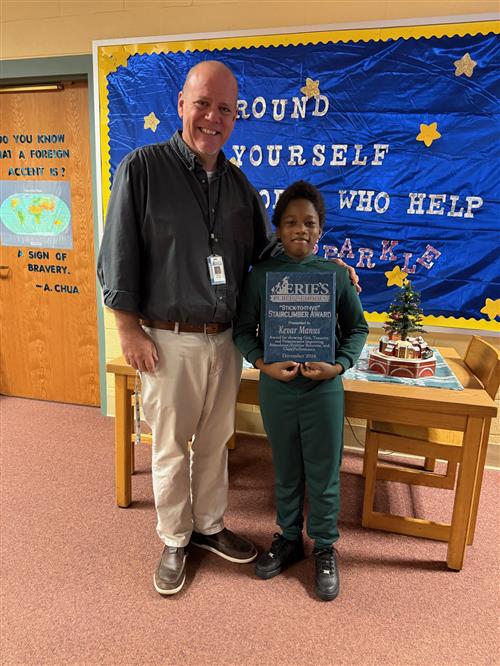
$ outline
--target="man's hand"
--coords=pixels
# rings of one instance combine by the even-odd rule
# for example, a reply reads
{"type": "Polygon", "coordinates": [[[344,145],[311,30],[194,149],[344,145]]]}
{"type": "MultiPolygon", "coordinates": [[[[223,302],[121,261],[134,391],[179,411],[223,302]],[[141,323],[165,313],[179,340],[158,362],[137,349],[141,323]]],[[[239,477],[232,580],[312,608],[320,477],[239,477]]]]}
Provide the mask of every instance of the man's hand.
{"type": "Polygon", "coordinates": [[[338,258],[334,258],[330,260],[334,262],[338,265],[346,268],[348,272],[349,276],[351,282],[355,288],[357,293],[360,293],[363,289],[359,283],[359,278],[356,272],[354,267],[345,263],[342,259],[338,258]]]}
{"type": "Polygon", "coordinates": [[[255,365],[260,371],[273,378],[280,381],[289,382],[297,376],[299,370],[300,364],[296,362],[292,361],[277,362],[266,364],[262,359],[258,359],[255,363],[255,365]]]}
{"type": "Polygon", "coordinates": [[[140,325],[137,315],[129,312],[114,310],[115,317],[122,351],[126,361],[133,368],[142,372],[154,372],[158,362],[158,353],[155,345],[153,341],[145,332],[140,325]]]}
{"type": "Polygon", "coordinates": [[[301,374],[307,378],[314,380],[321,380],[330,379],[335,377],[342,372],[343,368],[340,364],[337,363],[333,365],[323,362],[307,362],[300,365],[301,374]]]}

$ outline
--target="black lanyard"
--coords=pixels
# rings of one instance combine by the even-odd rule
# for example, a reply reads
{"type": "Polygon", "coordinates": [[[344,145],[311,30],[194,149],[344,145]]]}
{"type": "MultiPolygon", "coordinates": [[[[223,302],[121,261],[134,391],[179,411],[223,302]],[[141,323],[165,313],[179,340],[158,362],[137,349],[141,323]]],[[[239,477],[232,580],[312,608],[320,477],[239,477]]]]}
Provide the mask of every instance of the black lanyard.
{"type": "Polygon", "coordinates": [[[188,172],[188,182],[200,208],[203,218],[209,232],[209,236],[210,250],[213,255],[214,251],[214,243],[216,239],[214,232],[218,210],[221,188],[221,177],[220,172],[217,176],[218,183],[217,186],[217,195],[215,204],[213,207],[213,218],[210,222],[210,180],[207,173],[207,194],[203,190],[203,185],[199,180],[195,172],[186,168],[188,172]]]}

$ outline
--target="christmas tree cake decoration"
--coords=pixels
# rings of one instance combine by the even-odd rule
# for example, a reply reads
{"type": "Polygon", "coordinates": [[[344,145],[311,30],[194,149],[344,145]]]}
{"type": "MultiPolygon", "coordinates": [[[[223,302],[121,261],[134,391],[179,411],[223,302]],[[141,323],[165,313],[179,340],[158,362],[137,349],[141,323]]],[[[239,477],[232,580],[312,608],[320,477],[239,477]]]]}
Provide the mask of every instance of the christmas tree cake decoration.
{"type": "Polygon", "coordinates": [[[371,371],[381,374],[397,377],[419,378],[433,376],[435,372],[436,360],[434,353],[421,335],[424,331],[422,326],[423,312],[420,306],[420,294],[414,290],[410,279],[405,279],[402,287],[389,309],[388,318],[383,327],[387,334],[380,339],[378,349],[370,352],[368,366],[371,371]]]}

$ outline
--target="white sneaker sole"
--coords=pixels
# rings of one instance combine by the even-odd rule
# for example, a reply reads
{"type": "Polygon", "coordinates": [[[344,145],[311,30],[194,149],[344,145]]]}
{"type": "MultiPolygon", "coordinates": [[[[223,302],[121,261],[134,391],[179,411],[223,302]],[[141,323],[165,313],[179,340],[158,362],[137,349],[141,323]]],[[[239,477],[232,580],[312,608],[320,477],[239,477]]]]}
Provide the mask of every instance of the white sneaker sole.
{"type": "Polygon", "coordinates": [[[179,586],[173,589],[169,590],[165,590],[161,588],[158,587],[156,583],[155,575],[154,574],[153,580],[154,586],[156,591],[161,595],[166,596],[175,594],[181,590],[185,582],[185,580],[186,576],[184,575],[182,580],[179,586]]]}
{"type": "MultiPolygon", "coordinates": [[[[185,582],[186,576],[185,572],[179,585],[175,588],[168,590],[163,589],[157,586],[156,581],[156,574],[153,575],[153,582],[155,590],[160,594],[166,596],[175,594],[181,590],[185,582]]],[[[186,557],[183,561],[185,562],[186,557]]]]}
{"type": "Polygon", "coordinates": [[[198,544],[192,541],[191,540],[190,545],[196,546],[198,548],[204,549],[210,551],[226,560],[231,562],[240,564],[249,563],[256,559],[257,555],[258,555],[257,550],[250,558],[242,559],[234,558],[210,546],[203,544],[198,544]]]}

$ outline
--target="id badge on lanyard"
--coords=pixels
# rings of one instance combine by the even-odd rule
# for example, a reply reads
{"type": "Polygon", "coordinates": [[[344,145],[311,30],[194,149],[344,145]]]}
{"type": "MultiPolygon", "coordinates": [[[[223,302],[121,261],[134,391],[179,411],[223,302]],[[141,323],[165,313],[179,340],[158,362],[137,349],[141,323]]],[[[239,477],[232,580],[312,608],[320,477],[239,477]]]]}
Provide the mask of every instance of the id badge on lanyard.
{"type": "Polygon", "coordinates": [[[224,265],[222,256],[214,254],[207,257],[207,262],[209,271],[210,279],[212,285],[222,285],[226,284],[226,279],[224,265]]]}

